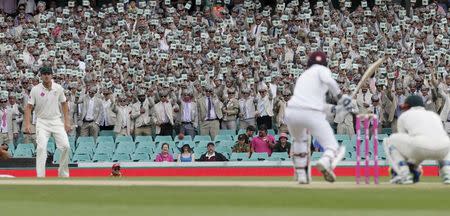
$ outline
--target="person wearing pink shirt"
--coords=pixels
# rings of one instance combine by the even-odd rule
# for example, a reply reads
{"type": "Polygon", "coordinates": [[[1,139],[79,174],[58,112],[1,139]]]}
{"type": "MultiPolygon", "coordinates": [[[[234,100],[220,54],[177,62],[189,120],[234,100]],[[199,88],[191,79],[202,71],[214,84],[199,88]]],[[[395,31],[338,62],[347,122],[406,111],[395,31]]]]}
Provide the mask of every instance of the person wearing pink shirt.
{"type": "Polygon", "coordinates": [[[174,162],[173,156],[169,153],[169,144],[167,143],[163,143],[161,149],[161,153],[159,153],[156,157],[155,162],[174,162]]]}
{"type": "Polygon", "coordinates": [[[267,129],[265,125],[261,125],[259,128],[258,132],[258,136],[253,138],[250,144],[251,148],[251,152],[261,153],[266,152],[270,156],[275,145],[275,138],[267,133],[267,129]]]}

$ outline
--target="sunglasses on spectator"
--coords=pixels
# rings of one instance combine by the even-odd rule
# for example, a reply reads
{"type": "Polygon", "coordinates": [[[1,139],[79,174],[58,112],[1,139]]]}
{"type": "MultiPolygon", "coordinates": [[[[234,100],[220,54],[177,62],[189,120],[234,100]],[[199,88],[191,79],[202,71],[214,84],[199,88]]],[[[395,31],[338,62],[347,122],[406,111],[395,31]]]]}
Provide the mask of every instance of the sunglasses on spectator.
{"type": "Polygon", "coordinates": [[[7,101],[8,100],[4,100],[0,101],[0,103],[6,103],[7,101]]]}

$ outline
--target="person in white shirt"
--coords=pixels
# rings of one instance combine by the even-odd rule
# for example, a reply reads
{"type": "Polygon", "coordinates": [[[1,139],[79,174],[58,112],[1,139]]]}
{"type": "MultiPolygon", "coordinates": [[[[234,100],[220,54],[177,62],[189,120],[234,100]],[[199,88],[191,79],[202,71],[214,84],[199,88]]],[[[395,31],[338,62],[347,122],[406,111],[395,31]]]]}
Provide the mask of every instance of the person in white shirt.
{"type": "Polygon", "coordinates": [[[445,130],[439,116],[434,112],[425,110],[423,101],[420,96],[413,95],[406,98],[405,103],[401,106],[404,111],[398,119],[397,126],[398,133],[394,133],[383,141],[384,149],[389,163],[396,176],[391,179],[391,183],[398,184],[412,184],[414,181],[411,171],[416,171],[423,160],[438,160],[440,168],[440,174],[443,180],[444,184],[450,184],[450,139],[445,130]]]}
{"type": "Polygon", "coordinates": [[[96,87],[91,87],[81,102],[82,106],[81,114],[78,125],[81,127],[80,136],[93,136],[95,140],[99,134],[100,128],[99,130],[100,123],[103,117],[103,108],[101,100],[96,96],[97,91],[96,87]]]}
{"type": "Polygon", "coordinates": [[[294,138],[294,144],[292,149],[295,172],[298,183],[307,185],[310,181],[308,173],[309,171],[309,150],[307,130],[318,140],[325,150],[323,155],[317,163],[317,167],[322,173],[326,181],[334,182],[336,178],[333,170],[337,164],[345,156],[345,146],[339,146],[336,140],[332,129],[326,118],[328,112],[346,110],[352,109],[351,100],[349,96],[341,96],[341,91],[337,83],[331,76],[331,72],[327,67],[326,55],[322,52],[317,51],[311,54],[308,61],[308,69],[297,79],[293,94],[287,105],[285,116],[285,121],[288,127],[290,133],[294,138]],[[336,98],[340,98],[337,106],[330,105],[325,103],[326,95],[328,91],[336,98]]]}
{"type": "Polygon", "coordinates": [[[55,137],[56,145],[61,154],[58,172],[59,177],[69,177],[69,157],[70,147],[67,133],[72,129],[72,125],[70,121],[69,111],[68,107],[62,86],[52,81],[52,68],[44,67],[40,69],[41,78],[43,82],[37,85],[32,88],[26,109],[24,121],[25,124],[24,133],[31,133],[31,112],[33,108],[36,116],[36,141],[37,145],[36,152],[36,165],[37,177],[45,177],[45,167],[47,156],[47,144],[50,137],[51,136],[55,137]],[[64,123],[61,119],[60,105],[62,109],[64,118],[64,123]]]}
{"type": "Polygon", "coordinates": [[[239,113],[239,119],[240,129],[245,129],[249,126],[256,126],[256,122],[255,118],[256,114],[255,105],[255,100],[254,96],[251,96],[250,91],[251,90],[247,88],[243,88],[241,92],[241,97],[239,101],[240,112],[239,113]]]}

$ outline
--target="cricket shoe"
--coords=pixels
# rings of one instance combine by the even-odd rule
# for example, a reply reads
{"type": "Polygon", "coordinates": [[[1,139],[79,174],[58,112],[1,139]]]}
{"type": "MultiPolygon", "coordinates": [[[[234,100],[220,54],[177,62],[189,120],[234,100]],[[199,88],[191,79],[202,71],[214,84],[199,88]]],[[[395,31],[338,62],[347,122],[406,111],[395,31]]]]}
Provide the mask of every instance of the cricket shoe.
{"type": "Polygon", "coordinates": [[[443,175],[442,179],[444,184],[450,184],[450,174],[447,174],[443,175]]]}
{"type": "Polygon", "coordinates": [[[333,171],[332,162],[330,158],[328,157],[322,157],[317,161],[316,165],[317,167],[321,172],[324,177],[325,180],[332,183],[333,182],[336,180],[336,176],[333,171]]]}
{"type": "Polygon", "coordinates": [[[340,145],[338,148],[336,156],[332,161],[332,162],[331,166],[333,170],[334,170],[339,162],[344,159],[346,151],[346,147],[344,145],[340,145]]]}
{"type": "Polygon", "coordinates": [[[413,181],[413,177],[409,174],[404,176],[398,175],[396,176],[390,180],[390,183],[393,184],[402,184],[404,185],[411,184],[415,183],[413,181]]]}

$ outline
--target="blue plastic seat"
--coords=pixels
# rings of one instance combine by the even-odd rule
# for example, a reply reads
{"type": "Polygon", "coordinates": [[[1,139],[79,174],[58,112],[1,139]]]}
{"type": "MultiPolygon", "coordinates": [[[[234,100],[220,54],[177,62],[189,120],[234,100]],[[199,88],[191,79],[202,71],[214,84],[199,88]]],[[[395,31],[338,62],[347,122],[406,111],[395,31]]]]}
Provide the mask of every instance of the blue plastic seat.
{"type": "Polygon", "coordinates": [[[91,162],[91,156],[87,154],[75,154],[72,159],[72,163],[87,162],[91,162]]]}
{"type": "Polygon", "coordinates": [[[136,136],[135,141],[137,143],[153,143],[153,138],[150,136],[136,136]]]}
{"type": "Polygon", "coordinates": [[[251,161],[259,161],[268,160],[269,157],[267,153],[266,152],[262,152],[258,153],[254,152],[250,155],[252,156],[248,159],[251,161]]]}
{"type": "Polygon", "coordinates": [[[123,153],[132,154],[134,152],[135,148],[134,143],[119,143],[115,151],[115,153],[123,153]]]}
{"type": "Polygon", "coordinates": [[[197,147],[194,149],[195,155],[199,155],[203,154],[207,151],[207,147],[205,146],[198,147],[200,146],[197,147]]]}
{"type": "Polygon", "coordinates": [[[112,161],[115,162],[130,162],[132,161],[130,155],[131,154],[123,153],[115,153],[112,158],[112,161]]]}
{"type": "Polygon", "coordinates": [[[99,132],[99,136],[114,136],[115,134],[113,130],[102,130],[99,132]]]}
{"type": "Polygon", "coordinates": [[[47,151],[52,154],[54,154],[54,153],[56,149],[56,144],[54,142],[50,142],[50,140],[47,144],[47,151]]]}
{"type": "Polygon", "coordinates": [[[193,141],[196,143],[203,141],[212,141],[210,136],[209,136],[198,135],[194,137],[193,141]]]}
{"type": "Polygon", "coordinates": [[[14,156],[16,158],[28,158],[33,157],[33,151],[32,153],[31,149],[20,149],[15,151],[14,156]]]}
{"type": "Polygon", "coordinates": [[[171,136],[156,136],[155,139],[155,143],[168,142],[173,142],[173,140],[171,136]]]}
{"type": "Polygon", "coordinates": [[[230,161],[249,161],[248,154],[249,153],[232,153],[230,156],[230,161]]]}
{"type": "Polygon", "coordinates": [[[151,161],[150,156],[148,153],[139,152],[141,153],[137,153],[133,154],[131,160],[135,162],[151,161]]]}
{"type": "Polygon", "coordinates": [[[268,160],[273,161],[285,161],[290,160],[289,156],[287,152],[273,152],[269,158],[268,159],[268,160]]]}
{"type": "Polygon", "coordinates": [[[107,154],[98,153],[94,154],[92,161],[93,162],[107,162],[111,161],[111,157],[107,154]]]}
{"type": "MultiPolygon", "coordinates": [[[[19,151],[23,150],[28,149],[33,153],[31,154],[35,154],[35,149],[34,144],[28,143],[26,144],[18,144],[15,150],[15,151],[19,151]]],[[[11,146],[12,146],[12,144],[8,145],[11,146]]]]}
{"type": "Polygon", "coordinates": [[[273,136],[277,135],[276,134],[275,130],[273,129],[268,129],[267,132],[267,134],[269,134],[273,136]]]}
{"type": "Polygon", "coordinates": [[[92,143],[93,146],[95,143],[94,138],[92,137],[78,137],[77,141],[76,142],[76,146],[77,146],[81,143],[92,143]]]}
{"type": "Polygon", "coordinates": [[[97,137],[96,143],[114,143],[114,141],[113,136],[101,136],[97,137]]]}
{"type": "Polygon", "coordinates": [[[191,136],[187,135],[181,140],[179,140],[178,136],[175,137],[174,142],[177,144],[181,142],[193,142],[193,140],[191,136]]]}
{"type": "Polygon", "coordinates": [[[214,140],[215,143],[218,143],[222,141],[229,140],[233,141],[233,137],[230,135],[217,135],[214,140]]]}
{"type": "Polygon", "coordinates": [[[234,136],[236,135],[236,131],[234,130],[219,130],[218,136],[219,135],[225,135],[234,136]]]}
{"type": "Polygon", "coordinates": [[[115,141],[116,143],[125,142],[134,142],[132,137],[130,136],[117,136],[115,141]]]}

